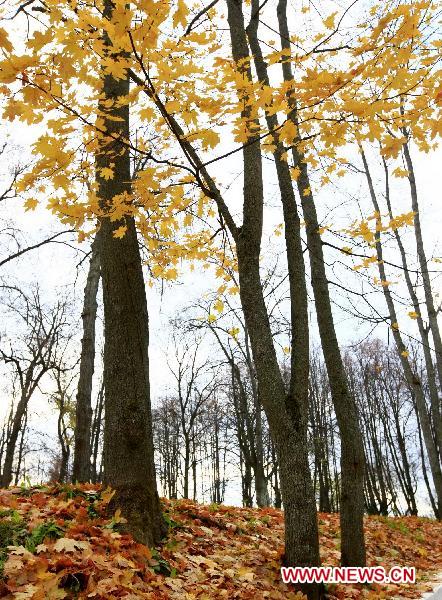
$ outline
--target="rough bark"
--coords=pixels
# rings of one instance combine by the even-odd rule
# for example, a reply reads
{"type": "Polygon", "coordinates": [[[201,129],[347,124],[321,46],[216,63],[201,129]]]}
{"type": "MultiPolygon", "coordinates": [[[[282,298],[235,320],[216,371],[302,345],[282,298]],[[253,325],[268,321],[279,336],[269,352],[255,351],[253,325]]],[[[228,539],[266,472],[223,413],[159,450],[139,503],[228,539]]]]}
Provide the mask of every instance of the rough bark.
{"type": "MultiPolygon", "coordinates": [[[[154,98],[158,109],[179,141],[188,159],[198,170],[199,182],[205,193],[215,200],[219,211],[234,240],[237,251],[241,302],[250,338],[253,358],[257,373],[261,402],[266,413],[277,456],[282,500],[284,504],[286,533],[285,544],[285,564],[309,566],[318,565],[320,561],[316,509],[307,455],[306,415],[301,412],[302,404],[286,396],[283,378],[277,360],[260,278],[259,263],[263,213],[262,167],[259,140],[252,138],[243,150],[244,168],[243,227],[238,227],[221,193],[197,152],[176,120],[153,94],[152,85],[148,78],[144,81],[131,71],[130,76],[134,82],[143,87],[147,95],[154,98]]],[[[247,51],[241,3],[232,0],[228,0],[229,23],[240,22],[242,30],[241,41],[235,33],[231,37],[247,51]]],[[[312,600],[320,597],[322,586],[312,585],[304,588],[312,600]]]]}
{"type": "Polygon", "coordinates": [[[81,347],[80,365],[76,404],[76,415],[74,436],[75,441],[72,480],[80,482],[88,482],[91,477],[91,453],[92,403],[91,399],[95,357],[95,329],[97,310],[97,295],[100,277],[100,260],[98,250],[98,238],[96,237],[93,242],[91,250],[92,251],[86,285],[84,291],[82,318],[83,322],[83,335],[81,347]]]}
{"type": "MultiPolygon", "coordinates": [[[[156,485],[150,395],[148,345],[148,314],[144,279],[135,223],[133,217],[126,217],[124,224],[128,229],[122,239],[115,238],[113,232],[124,223],[113,222],[106,216],[100,220],[99,248],[103,290],[105,344],[104,349],[105,420],[104,439],[104,482],[117,490],[111,506],[120,508],[128,522],[127,527],[137,540],[148,545],[156,543],[165,531],[156,485]]],[[[103,76],[103,103],[101,107],[107,136],[102,139],[97,159],[98,194],[101,207],[105,212],[110,209],[114,197],[131,191],[130,157],[127,144],[129,137],[129,105],[117,100],[128,97],[129,82],[127,78],[116,80],[108,74],[103,76]],[[106,180],[99,175],[102,168],[113,168],[114,178],[106,180]]],[[[112,20],[113,4],[111,0],[105,0],[104,18],[112,20]]],[[[112,53],[111,41],[105,35],[104,40],[106,52],[112,53]]]]}
{"type": "MultiPolygon", "coordinates": [[[[307,387],[293,387],[291,393],[286,395],[284,383],[277,359],[261,283],[259,263],[263,222],[263,186],[261,150],[257,133],[260,125],[250,119],[249,99],[245,98],[242,118],[248,123],[250,134],[248,142],[243,148],[244,170],[244,189],[243,224],[236,237],[240,291],[240,296],[257,373],[260,395],[267,417],[277,452],[285,520],[285,563],[292,565],[318,565],[320,561],[319,554],[316,508],[307,455],[307,387]]],[[[251,73],[247,63],[249,55],[241,3],[234,0],[227,0],[229,25],[231,37],[233,58],[246,80],[251,80],[251,73]]],[[[300,587],[312,600],[321,596],[321,585],[308,585],[300,587]]],[[[307,319],[307,313],[302,313],[302,306],[298,306],[298,319],[307,319]]]]}
{"type": "MultiPolygon", "coordinates": [[[[298,149],[295,140],[292,151],[294,167],[299,170],[297,182],[306,228],[312,282],[319,332],[341,439],[341,475],[342,479],[340,519],[341,531],[341,563],[345,566],[364,566],[366,559],[363,523],[364,505],[364,476],[365,462],[363,442],[359,424],[356,402],[350,392],[335,329],[318,220],[314,199],[311,189],[307,165],[302,154],[298,149]]],[[[290,51],[290,36],[287,21],[287,0],[279,0],[277,11],[282,49],[290,51]]],[[[287,97],[291,111],[290,117],[297,128],[296,98],[289,92],[287,97]]],[[[294,80],[290,62],[285,60],[282,66],[285,81],[290,83],[294,80]]]]}

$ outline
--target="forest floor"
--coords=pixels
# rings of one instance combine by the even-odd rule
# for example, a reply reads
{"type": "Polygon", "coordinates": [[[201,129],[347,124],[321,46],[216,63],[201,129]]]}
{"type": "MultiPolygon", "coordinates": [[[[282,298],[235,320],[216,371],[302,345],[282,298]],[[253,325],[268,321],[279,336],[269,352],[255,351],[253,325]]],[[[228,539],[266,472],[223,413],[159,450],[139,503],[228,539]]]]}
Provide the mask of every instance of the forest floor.
{"type": "MultiPolygon", "coordinates": [[[[169,534],[163,545],[153,550],[134,542],[130,536],[122,533],[124,522],[118,511],[109,517],[106,507],[113,493],[95,486],[56,485],[0,490],[0,598],[45,600],[58,599],[91,598],[97,600],[116,598],[169,600],[254,599],[289,600],[302,598],[280,580],[280,561],[283,550],[283,516],[281,510],[239,508],[220,505],[200,505],[187,500],[163,501],[164,514],[169,526],[169,534]]],[[[429,519],[410,517],[399,518],[367,517],[366,522],[368,565],[383,565],[387,571],[392,565],[417,567],[417,583],[399,586],[359,585],[328,586],[329,599],[364,598],[419,598],[442,571],[442,524],[429,519]]],[[[337,515],[319,514],[323,565],[339,565],[339,524],[337,515]]]]}

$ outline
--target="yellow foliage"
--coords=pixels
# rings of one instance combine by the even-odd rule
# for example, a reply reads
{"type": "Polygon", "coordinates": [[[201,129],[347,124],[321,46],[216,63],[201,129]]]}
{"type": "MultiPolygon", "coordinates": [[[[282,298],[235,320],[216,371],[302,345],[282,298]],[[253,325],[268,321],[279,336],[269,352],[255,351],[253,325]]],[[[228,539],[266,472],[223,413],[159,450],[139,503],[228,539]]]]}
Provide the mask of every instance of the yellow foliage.
{"type": "Polygon", "coordinates": [[[119,239],[123,238],[127,230],[127,226],[120,226],[120,227],[113,231],[113,237],[119,239]]]}
{"type": "Polygon", "coordinates": [[[26,211],[33,210],[35,210],[38,205],[38,200],[34,198],[28,198],[25,202],[24,204],[25,208],[26,211]]]}

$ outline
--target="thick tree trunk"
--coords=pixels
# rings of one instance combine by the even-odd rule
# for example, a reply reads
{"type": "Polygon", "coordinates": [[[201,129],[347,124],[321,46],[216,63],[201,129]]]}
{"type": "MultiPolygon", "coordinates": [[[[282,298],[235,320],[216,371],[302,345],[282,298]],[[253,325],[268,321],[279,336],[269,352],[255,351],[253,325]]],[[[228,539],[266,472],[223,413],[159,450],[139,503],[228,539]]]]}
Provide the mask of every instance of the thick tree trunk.
{"type": "Polygon", "coordinates": [[[98,250],[98,236],[92,243],[92,251],[84,294],[82,317],[83,323],[83,336],[81,348],[80,368],[76,403],[75,440],[72,481],[87,482],[91,477],[91,439],[92,417],[92,403],[91,399],[95,357],[95,329],[97,310],[97,297],[100,275],[100,260],[98,250]]]}
{"type": "MultiPolygon", "coordinates": [[[[156,485],[150,399],[148,344],[148,315],[144,279],[135,223],[133,217],[126,217],[124,222],[112,222],[108,216],[100,219],[99,249],[102,277],[105,326],[104,367],[105,402],[104,457],[104,482],[117,490],[111,506],[121,508],[123,516],[128,520],[127,527],[137,540],[148,545],[156,543],[165,531],[156,485]],[[115,230],[124,224],[128,229],[121,240],[114,236],[115,230]]],[[[113,198],[121,194],[130,194],[131,188],[130,157],[127,143],[129,139],[129,105],[118,100],[126,98],[129,92],[128,78],[116,80],[109,74],[103,77],[103,101],[101,109],[104,116],[104,126],[108,135],[102,139],[97,161],[98,196],[103,211],[111,210],[113,198]],[[100,174],[102,168],[111,168],[114,174],[113,179],[104,179],[100,174]]],[[[104,16],[112,21],[113,2],[105,0],[104,16]]],[[[108,53],[112,52],[110,40],[105,36],[105,46],[108,53]]]]}

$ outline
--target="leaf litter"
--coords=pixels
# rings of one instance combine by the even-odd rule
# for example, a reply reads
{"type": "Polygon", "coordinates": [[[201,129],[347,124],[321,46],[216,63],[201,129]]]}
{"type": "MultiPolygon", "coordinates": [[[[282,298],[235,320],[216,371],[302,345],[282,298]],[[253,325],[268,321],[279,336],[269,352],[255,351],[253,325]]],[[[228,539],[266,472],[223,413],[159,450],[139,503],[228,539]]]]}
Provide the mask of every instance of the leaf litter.
{"type": "MultiPolygon", "coordinates": [[[[300,600],[303,596],[282,582],[280,575],[284,528],[282,511],[272,508],[242,508],[219,505],[201,505],[189,500],[162,500],[163,514],[169,528],[168,535],[158,547],[150,549],[136,542],[124,530],[125,521],[120,512],[109,514],[108,504],[113,494],[111,490],[92,485],[60,485],[0,490],[0,598],[22,600],[89,599],[100,600],[112,598],[166,600],[249,600],[300,600]]],[[[370,517],[365,520],[368,566],[384,566],[387,572],[393,566],[416,566],[417,583],[404,585],[328,585],[327,590],[330,600],[345,599],[419,598],[442,569],[442,524],[430,519],[414,517],[370,517]]],[[[340,556],[339,515],[319,513],[318,517],[321,540],[321,558],[324,565],[338,566],[340,556]]]]}

